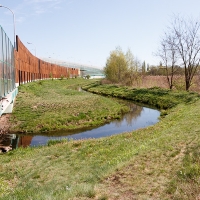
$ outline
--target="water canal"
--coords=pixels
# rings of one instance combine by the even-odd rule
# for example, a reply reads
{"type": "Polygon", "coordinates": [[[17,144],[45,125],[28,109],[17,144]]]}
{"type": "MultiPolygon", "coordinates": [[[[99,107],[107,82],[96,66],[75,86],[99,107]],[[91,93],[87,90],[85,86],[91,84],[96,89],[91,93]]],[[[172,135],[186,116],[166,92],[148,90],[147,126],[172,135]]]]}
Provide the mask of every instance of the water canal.
{"type": "Polygon", "coordinates": [[[9,146],[13,149],[20,147],[34,146],[45,145],[47,144],[48,140],[61,139],[66,138],[76,140],[80,139],[97,138],[109,136],[125,132],[129,132],[137,129],[146,127],[154,124],[159,121],[160,111],[150,108],[137,105],[131,102],[127,105],[130,106],[130,111],[123,115],[121,119],[114,120],[111,122],[102,126],[91,129],[78,130],[71,132],[67,131],[57,132],[48,133],[48,135],[21,135],[9,134],[0,136],[0,146],[9,147],[9,146]]]}

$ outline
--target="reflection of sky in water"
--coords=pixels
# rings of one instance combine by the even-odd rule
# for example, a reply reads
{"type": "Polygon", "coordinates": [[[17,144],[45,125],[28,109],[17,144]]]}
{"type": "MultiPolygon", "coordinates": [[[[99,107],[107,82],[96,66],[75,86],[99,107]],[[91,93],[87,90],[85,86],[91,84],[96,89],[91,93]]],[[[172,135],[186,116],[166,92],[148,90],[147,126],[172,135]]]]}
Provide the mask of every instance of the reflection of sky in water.
{"type": "Polygon", "coordinates": [[[95,138],[104,137],[108,136],[125,132],[129,132],[137,129],[146,127],[154,124],[158,122],[158,117],[160,116],[160,112],[157,110],[152,109],[144,107],[142,107],[134,105],[136,106],[132,109],[133,111],[128,113],[124,115],[122,119],[112,121],[111,123],[103,125],[103,126],[86,131],[85,131],[71,135],[65,136],[56,137],[52,136],[46,137],[48,136],[34,136],[31,142],[31,146],[43,145],[46,144],[49,139],[59,139],[66,138],[78,140],[77,139],[95,138]]]}

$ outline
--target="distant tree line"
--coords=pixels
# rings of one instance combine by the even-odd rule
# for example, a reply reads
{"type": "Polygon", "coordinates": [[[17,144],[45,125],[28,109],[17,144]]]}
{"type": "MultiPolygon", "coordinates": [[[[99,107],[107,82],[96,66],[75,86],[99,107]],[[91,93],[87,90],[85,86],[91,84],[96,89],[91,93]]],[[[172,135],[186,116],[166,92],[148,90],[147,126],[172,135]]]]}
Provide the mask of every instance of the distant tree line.
{"type": "MultiPolygon", "coordinates": [[[[151,75],[156,76],[158,75],[163,76],[167,76],[167,72],[165,68],[162,64],[161,62],[160,65],[155,66],[153,65],[149,66],[149,70],[146,73],[146,75],[151,75]]],[[[174,66],[174,75],[184,75],[184,69],[179,66],[174,66]]],[[[170,66],[168,66],[168,70],[172,70],[170,66]]]]}

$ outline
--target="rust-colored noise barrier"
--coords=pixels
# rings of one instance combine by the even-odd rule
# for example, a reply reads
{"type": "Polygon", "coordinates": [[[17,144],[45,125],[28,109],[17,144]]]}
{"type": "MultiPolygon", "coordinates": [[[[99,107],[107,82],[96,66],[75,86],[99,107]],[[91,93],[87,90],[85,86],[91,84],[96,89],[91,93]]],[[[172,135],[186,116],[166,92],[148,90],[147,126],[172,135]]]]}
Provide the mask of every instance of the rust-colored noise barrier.
{"type": "Polygon", "coordinates": [[[67,67],[60,66],[55,64],[44,61],[36,57],[30,53],[30,52],[21,41],[17,35],[16,37],[16,50],[14,50],[15,64],[15,80],[19,85],[28,82],[45,79],[52,78],[62,78],[60,77],[72,78],[78,76],[79,76],[79,69],[67,67]]]}

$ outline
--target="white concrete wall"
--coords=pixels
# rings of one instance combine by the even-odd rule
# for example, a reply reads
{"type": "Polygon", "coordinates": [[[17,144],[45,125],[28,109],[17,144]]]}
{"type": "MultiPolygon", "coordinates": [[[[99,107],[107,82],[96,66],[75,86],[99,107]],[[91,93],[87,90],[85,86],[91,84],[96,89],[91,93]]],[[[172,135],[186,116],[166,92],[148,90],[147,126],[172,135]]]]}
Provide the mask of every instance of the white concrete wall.
{"type": "Polygon", "coordinates": [[[12,113],[13,107],[14,102],[18,92],[18,88],[16,88],[11,92],[7,95],[8,96],[2,98],[0,101],[0,117],[3,114],[8,113],[12,113]]]}

